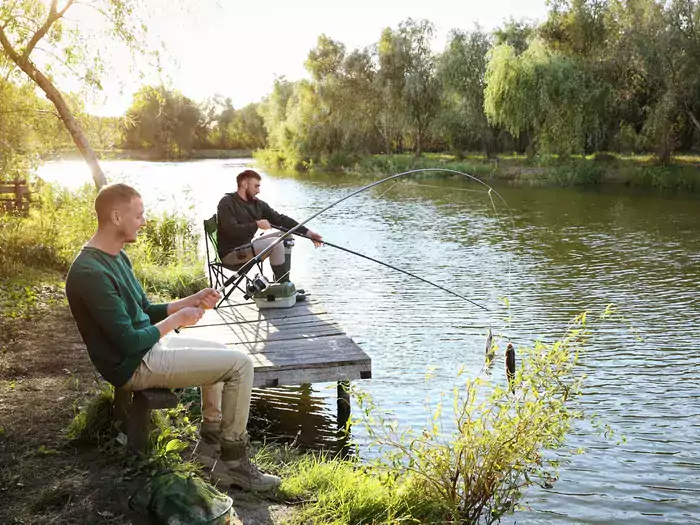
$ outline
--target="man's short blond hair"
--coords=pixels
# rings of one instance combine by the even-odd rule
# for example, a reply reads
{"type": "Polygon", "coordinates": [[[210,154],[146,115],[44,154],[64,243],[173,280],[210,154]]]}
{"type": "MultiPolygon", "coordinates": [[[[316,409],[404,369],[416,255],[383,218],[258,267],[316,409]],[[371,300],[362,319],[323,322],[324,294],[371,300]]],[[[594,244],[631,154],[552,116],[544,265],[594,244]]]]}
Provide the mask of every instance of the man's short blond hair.
{"type": "Polygon", "coordinates": [[[142,197],[134,188],[122,183],[116,183],[102,187],[97,196],[94,205],[98,220],[98,224],[107,224],[111,219],[111,212],[117,207],[123,204],[129,204],[133,198],[142,197]]]}

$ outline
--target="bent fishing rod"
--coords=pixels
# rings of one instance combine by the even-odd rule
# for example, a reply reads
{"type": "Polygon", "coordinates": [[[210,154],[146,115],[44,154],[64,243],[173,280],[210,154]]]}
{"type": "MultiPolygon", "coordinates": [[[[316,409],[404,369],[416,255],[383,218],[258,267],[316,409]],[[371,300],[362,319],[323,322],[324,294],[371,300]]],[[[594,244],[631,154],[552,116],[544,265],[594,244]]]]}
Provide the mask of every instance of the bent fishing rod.
{"type": "Polygon", "coordinates": [[[444,168],[421,168],[407,171],[392,175],[366,185],[333,202],[304,220],[300,222],[294,227],[285,232],[273,242],[247,262],[237,271],[225,281],[218,291],[223,293],[224,289],[236,281],[240,282],[251,268],[260,261],[267,255],[278,245],[297,231],[298,229],[325,212],[352,197],[379,185],[383,184],[392,180],[416,173],[425,172],[444,172],[458,174],[471,179],[489,189],[489,193],[493,192],[504,204],[508,208],[507,201],[495,190],[490,186],[479,179],[469,174],[455,170],[444,168]]]}
{"type": "MultiPolygon", "coordinates": [[[[464,296],[433,282],[423,278],[408,271],[374,258],[342,246],[334,244],[325,240],[319,241],[322,244],[362,258],[384,266],[412,277],[470,303],[478,307],[488,311],[488,308],[464,296]]],[[[285,232],[291,229],[276,225],[270,225],[275,229],[285,232]]],[[[307,235],[296,232],[293,235],[314,241],[313,239],[307,235]]]]}

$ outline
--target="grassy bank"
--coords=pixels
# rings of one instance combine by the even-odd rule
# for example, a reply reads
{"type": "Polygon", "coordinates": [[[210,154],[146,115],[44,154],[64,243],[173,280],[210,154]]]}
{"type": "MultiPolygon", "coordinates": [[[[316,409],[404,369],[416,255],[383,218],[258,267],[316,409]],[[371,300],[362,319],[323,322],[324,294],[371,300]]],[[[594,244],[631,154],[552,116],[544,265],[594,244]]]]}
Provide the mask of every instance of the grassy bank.
{"type": "MultiPolygon", "coordinates": [[[[94,232],[95,222],[93,207],[95,188],[88,185],[77,191],[69,191],[44,183],[33,201],[28,215],[0,214],[0,298],[1,315],[21,316],[25,310],[31,309],[36,289],[46,284],[60,285],[73,259],[94,232]]],[[[147,225],[140,234],[138,242],[128,245],[127,251],[138,275],[148,292],[161,297],[181,297],[199,290],[207,284],[203,262],[197,255],[199,233],[195,225],[178,215],[166,214],[150,217],[147,225]]]]}
{"type": "Polygon", "coordinates": [[[381,176],[421,168],[442,168],[465,172],[484,180],[503,180],[514,184],[562,186],[592,186],[604,184],[616,184],[630,187],[653,188],[668,191],[700,192],[700,157],[689,155],[677,155],[671,164],[664,166],[657,165],[651,156],[627,156],[600,154],[583,157],[574,157],[564,160],[552,157],[529,158],[522,155],[502,155],[495,159],[489,159],[482,155],[467,155],[461,158],[445,154],[427,154],[418,159],[411,155],[377,155],[361,156],[340,154],[324,158],[317,162],[287,159],[278,152],[267,150],[254,151],[254,158],[264,166],[276,169],[295,169],[337,171],[381,176]]]}

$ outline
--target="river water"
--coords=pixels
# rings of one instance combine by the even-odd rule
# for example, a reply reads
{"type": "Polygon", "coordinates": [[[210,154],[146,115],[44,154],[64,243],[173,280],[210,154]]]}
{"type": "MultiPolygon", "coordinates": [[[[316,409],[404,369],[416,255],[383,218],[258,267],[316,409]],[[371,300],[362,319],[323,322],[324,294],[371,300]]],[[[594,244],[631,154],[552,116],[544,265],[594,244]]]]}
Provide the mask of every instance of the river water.
{"type": "MultiPolygon", "coordinates": [[[[314,294],[373,359],[373,380],[360,382],[382,408],[393,410],[402,423],[421,428],[428,418],[424,401],[457,384],[456,371],[462,364],[474,376],[482,367],[487,328],[503,329],[516,346],[559,336],[572,316],[588,308],[599,313],[608,303],[616,303],[625,320],[600,326],[581,364],[588,377],[581,406],[596,413],[627,440],[619,445],[581,426],[569,437],[569,446],[586,450],[563,467],[554,488],[531,490],[525,499],[526,508],[503,523],[635,523],[700,523],[700,351],[695,340],[700,314],[700,199],[635,193],[624,189],[590,190],[498,187],[511,212],[477,185],[461,179],[413,179],[394,185],[390,183],[361,194],[316,219],[309,226],[331,241],[403,268],[452,289],[489,308],[490,313],[403,275],[327,247],[315,250],[308,242],[298,241],[294,252],[292,280],[314,294]],[[511,309],[507,311],[500,297],[508,297],[511,309]],[[512,319],[506,327],[501,320],[508,314],[512,319]],[[429,368],[435,376],[426,381],[429,368]]],[[[129,181],[143,193],[148,209],[177,209],[199,221],[215,212],[217,202],[225,191],[234,191],[236,174],[251,161],[210,160],[182,163],[105,162],[104,167],[111,181],[129,181]]],[[[366,182],[348,175],[264,175],[261,197],[279,211],[301,220],[366,182]]],[[[39,175],[72,187],[89,182],[89,174],[81,162],[46,163],[39,175]]],[[[311,405],[332,415],[334,389],[314,384],[311,405]]],[[[362,428],[355,428],[355,439],[363,443],[362,428]]],[[[493,380],[503,379],[499,365],[493,380]]]]}

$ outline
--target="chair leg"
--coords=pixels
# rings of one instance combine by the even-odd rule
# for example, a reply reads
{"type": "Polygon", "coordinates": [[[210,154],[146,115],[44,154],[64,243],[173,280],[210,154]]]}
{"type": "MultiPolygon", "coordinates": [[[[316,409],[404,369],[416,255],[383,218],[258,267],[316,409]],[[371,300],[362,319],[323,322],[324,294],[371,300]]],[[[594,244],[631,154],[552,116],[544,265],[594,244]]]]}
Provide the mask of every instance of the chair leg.
{"type": "Polygon", "coordinates": [[[233,292],[235,289],[239,287],[240,283],[244,278],[244,276],[238,276],[234,282],[230,284],[230,287],[216,307],[217,308],[226,301],[233,292]]]}

